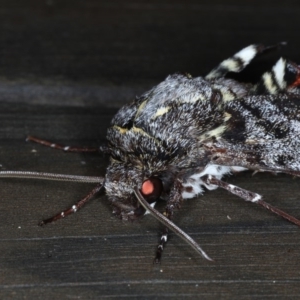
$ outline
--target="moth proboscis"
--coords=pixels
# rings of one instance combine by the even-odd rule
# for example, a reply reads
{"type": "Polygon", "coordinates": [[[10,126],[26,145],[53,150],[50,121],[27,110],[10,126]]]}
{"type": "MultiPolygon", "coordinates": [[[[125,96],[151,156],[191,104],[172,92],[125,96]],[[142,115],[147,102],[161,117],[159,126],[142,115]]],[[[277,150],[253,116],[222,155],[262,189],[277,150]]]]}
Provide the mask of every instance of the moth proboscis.
{"type": "Polygon", "coordinates": [[[71,207],[40,223],[42,225],[53,222],[77,211],[97,193],[104,190],[113,208],[113,213],[123,220],[137,220],[148,212],[156,218],[165,226],[156,251],[155,262],[159,262],[165,245],[168,239],[168,229],[172,230],[187,242],[206,259],[212,260],[193,239],[172,222],[174,211],[179,208],[185,199],[193,198],[203,193],[204,189],[213,190],[220,187],[243,199],[260,205],[299,226],[299,220],[262,200],[262,196],[221,180],[223,176],[244,171],[283,173],[300,177],[300,66],[286,59],[280,58],[270,71],[264,72],[258,83],[244,83],[230,78],[230,72],[240,73],[258,54],[277,48],[279,44],[274,46],[250,45],[222,62],[205,77],[193,77],[188,74],[176,74],[169,76],[162,82],[130,103],[122,107],[113,118],[107,132],[107,143],[97,148],[64,146],[30,136],[26,140],[68,152],[101,152],[109,155],[110,160],[105,177],[96,177],[15,171],[1,171],[0,177],[15,177],[98,183],[90,193],[71,207]],[[158,200],[167,201],[162,215],[154,206],[158,200]]]}

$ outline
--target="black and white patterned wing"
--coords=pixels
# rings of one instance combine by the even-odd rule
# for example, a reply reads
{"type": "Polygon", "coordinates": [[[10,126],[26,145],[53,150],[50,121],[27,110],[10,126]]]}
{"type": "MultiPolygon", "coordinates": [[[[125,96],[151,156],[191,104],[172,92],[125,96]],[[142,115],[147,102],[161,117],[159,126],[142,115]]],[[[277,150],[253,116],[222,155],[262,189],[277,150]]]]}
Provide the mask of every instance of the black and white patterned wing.
{"type": "Polygon", "coordinates": [[[238,101],[232,101],[227,103],[225,109],[229,117],[226,125],[226,129],[220,138],[216,139],[216,141],[207,143],[207,146],[213,148],[214,156],[214,161],[219,164],[232,165],[244,167],[256,170],[300,171],[300,97],[295,94],[279,94],[277,95],[256,95],[244,97],[238,101]]]}

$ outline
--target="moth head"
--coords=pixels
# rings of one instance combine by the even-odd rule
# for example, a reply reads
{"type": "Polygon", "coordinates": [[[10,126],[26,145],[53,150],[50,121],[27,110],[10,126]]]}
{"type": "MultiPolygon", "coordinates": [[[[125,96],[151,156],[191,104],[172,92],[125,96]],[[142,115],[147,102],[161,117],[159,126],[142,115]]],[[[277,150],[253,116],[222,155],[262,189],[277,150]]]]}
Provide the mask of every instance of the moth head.
{"type": "Polygon", "coordinates": [[[161,180],[159,177],[146,174],[140,169],[133,167],[134,166],[118,163],[113,163],[108,167],[105,180],[105,187],[106,193],[113,207],[113,213],[115,214],[124,220],[133,220],[145,215],[145,210],[139,203],[134,193],[134,188],[138,186],[146,201],[151,204],[156,202],[160,197],[163,191],[163,185],[161,180]]]}

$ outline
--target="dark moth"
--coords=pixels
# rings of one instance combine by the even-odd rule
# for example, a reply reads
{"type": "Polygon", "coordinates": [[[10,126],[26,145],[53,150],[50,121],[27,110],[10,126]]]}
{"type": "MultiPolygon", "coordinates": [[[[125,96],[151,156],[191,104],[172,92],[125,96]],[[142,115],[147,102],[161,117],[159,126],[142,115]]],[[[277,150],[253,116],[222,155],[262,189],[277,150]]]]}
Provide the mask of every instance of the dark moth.
{"type": "Polygon", "coordinates": [[[256,55],[276,47],[265,47],[261,45],[251,45],[225,60],[205,77],[193,77],[188,74],[176,74],[169,76],[161,83],[119,110],[112,120],[111,125],[107,132],[107,144],[95,149],[62,146],[28,136],[29,140],[69,152],[80,151],[100,151],[109,155],[110,160],[105,177],[89,177],[29,172],[8,171],[0,173],[1,177],[29,177],[49,179],[97,182],[97,186],[84,198],[70,208],[41,223],[45,224],[61,218],[78,210],[97,192],[104,190],[113,208],[113,213],[123,220],[134,220],[140,218],[148,211],[166,226],[157,249],[156,261],[160,260],[161,254],[168,237],[168,229],[173,230],[190,244],[206,258],[210,259],[195,241],[171,222],[174,212],[184,200],[195,197],[203,193],[205,189],[211,190],[221,187],[244,199],[261,205],[300,226],[300,221],[263,201],[260,195],[237,187],[221,180],[224,175],[249,170],[260,172],[286,173],[295,176],[300,176],[300,116],[299,101],[300,69],[296,64],[285,59],[279,59],[272,69],[261,76],[261,80],[257,84],[244,83],[225,77],[228,72],[241,72],[256,55]],[[162,198],[166,204],[162,215],[154,207],[155,203],[162,198]]]}

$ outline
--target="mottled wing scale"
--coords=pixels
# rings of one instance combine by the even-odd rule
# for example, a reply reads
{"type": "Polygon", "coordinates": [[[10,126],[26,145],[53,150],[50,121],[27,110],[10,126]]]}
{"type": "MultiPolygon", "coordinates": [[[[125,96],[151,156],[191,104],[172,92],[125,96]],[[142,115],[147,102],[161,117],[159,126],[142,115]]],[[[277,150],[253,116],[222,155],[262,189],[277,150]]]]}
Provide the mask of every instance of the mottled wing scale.
{"type": "Polygon", "coordinates": [[[254,170],[271,170],[274,172],[281,172],[300,171],[300,166],[299,159],[300,151],[299,147],[300,139],[300,104],[298,94],[286,94],[274,95],[250,95],[239,100],[227,103],[226,110],[232,117],[227,122],[227,129],[217,141],[208,145],[214,148],[215,154],[215,163],[229,165],[236,165],[254,170]],[[222,153],[217,153],[218,149],[227,149],[222,153]]]}

